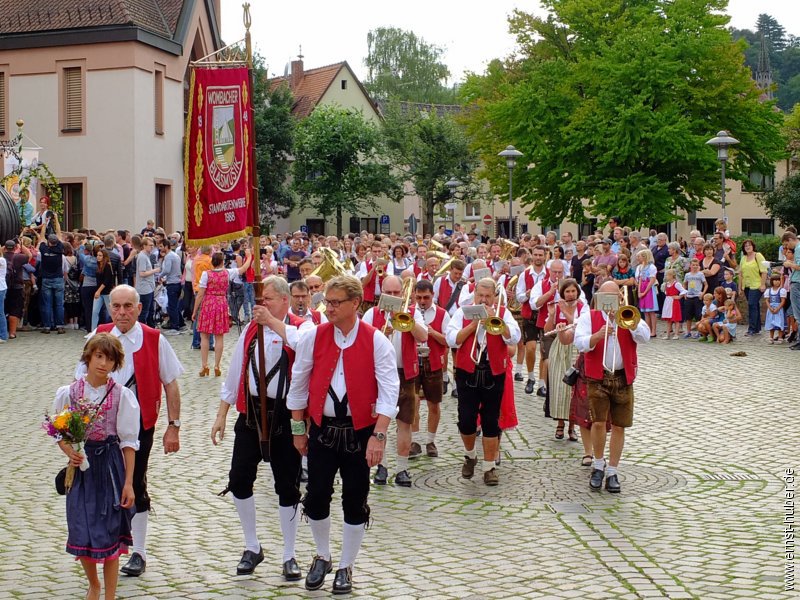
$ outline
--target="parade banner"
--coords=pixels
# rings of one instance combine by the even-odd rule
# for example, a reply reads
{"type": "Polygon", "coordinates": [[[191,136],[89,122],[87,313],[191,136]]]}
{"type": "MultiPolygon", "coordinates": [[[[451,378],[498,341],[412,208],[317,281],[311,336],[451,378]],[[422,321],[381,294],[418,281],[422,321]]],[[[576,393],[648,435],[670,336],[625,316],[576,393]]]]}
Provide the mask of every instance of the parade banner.
{"type": "Polygon", "coordinates": [[[252,232],[254,210],[252,209],[254,172],[251,162],[251,146],[253,142],[252,95],[249,86],[249,75],[247,67],[233,68],[196,68],[192,69],[189,109],[186,127],[184,164],[185,216],[187,242],[194,245],[214,243],[248,235],[252,232]]]}

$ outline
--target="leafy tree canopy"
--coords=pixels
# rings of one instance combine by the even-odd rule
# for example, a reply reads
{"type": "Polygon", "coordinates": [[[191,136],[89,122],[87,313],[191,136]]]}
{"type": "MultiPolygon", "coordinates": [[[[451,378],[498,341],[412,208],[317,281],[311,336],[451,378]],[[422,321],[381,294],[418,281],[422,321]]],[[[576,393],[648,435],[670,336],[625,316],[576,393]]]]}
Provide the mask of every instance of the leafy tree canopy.
{"type": "Polygon", "coordinates": [[[516,11],[509,21],[521,51],[516,59],[492,63],[484,76],[471,75],[460,91],[468,105],[468,126],[485,166],[485,174],[497,192],[504,190],[508,174],[497,153],[510,143],[525,154],[514,173],[515,185],[530,216],[543,222],[584,221],[587,212],[593,215],[619,214],[629,225],[649,225],[674,221],[676,210],[700,210],[708,197],[718,202],[720,168],[714,151],[705,142],[723,128],[740,140],[729,165],[728,176],[745,181],[751,169],[769,173],[785,148],[779,129],[782,117],[770,103],[763,103],[742,57],[744,43],[734,44],[726,27],[725,0],[543,0],[547,19],[516,11]]]}
{"type": "Polygon", "coordinates": [[[777,184],[774,190],[759,196],[759,200],[771,218],[777,219],[782,227],[792,225],[796,227],[800,227],[800,173],[795,173],[777,184]]]}

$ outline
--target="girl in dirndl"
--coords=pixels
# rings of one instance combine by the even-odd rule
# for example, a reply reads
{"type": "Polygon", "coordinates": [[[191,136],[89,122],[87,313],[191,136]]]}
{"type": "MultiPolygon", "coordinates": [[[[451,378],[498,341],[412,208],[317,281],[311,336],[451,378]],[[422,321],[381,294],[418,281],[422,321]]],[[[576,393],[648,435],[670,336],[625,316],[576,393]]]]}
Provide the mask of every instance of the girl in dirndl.
{"type": "Polygon", "coordinates": [[[101,333],[92,337],[85,346],[81,360],[87,367],[87,376],[57,390],[53,408],[54,415],[85,397],[98,407],[98,417],[89,428],[83,452],[76,452],[68,442],[61,440],[57,443],[73,467],[79,467],[86,456],[90,466],[84,472],[76,468],[73,484],[66,496],[66,512],[68,531],[66,551],[80,560],[89,584],[87,600],[101,599],[101,587],[96,564],[103,564],[104,600],[115,600],[118,577],[120,555],[127,553],[132,542],[130,524],[134,509],[133,473],[139,433],[140,413],[137,399],[131,391],[110,379],[108,374],[122,366],[124,354],[120,341],[112,335],[101,333]]]}
{"type": "Polygon", "coordinates": [[[657,269],[654,263],[653,253],[647,249],[643,249],[637,254],[638,260],[638,265],[636,269],[636,278],[639,301],[639,309],[650,329],[651,338],[656,336],[658,304],[657,295],[657,269]]]}
{"type": "Polygon", "coordinates": [[[661,319],[667,323],[667,329],[666,333],[662,335],[662,339],[671,339],[673,335],[673,324],[677,324],[678,329],[674,333],[674,339],[678,339],[680,333],[679,328],[682,321],[682,314],[680,301],[681,297],[685,295],[686,291],[676,277],[676,271],[668,268],[665,272],[665,279],[662,285],[665,296],[661,319]]]}

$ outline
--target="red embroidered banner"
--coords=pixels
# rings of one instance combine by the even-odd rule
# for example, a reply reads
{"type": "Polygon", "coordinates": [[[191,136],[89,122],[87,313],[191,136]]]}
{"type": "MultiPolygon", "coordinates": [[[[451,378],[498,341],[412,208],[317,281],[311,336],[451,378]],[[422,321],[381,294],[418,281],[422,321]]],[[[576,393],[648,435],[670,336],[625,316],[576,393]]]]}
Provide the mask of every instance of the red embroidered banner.
{"type": "Polygon", "coordinates": [[[184,165],[185,212],[186,236],[188,242],[195,245],[212,243],[249,235],[253,224],[252,206],[254,173],[250,158],[253,139],[253,118],[248,68],[242,67],[220,69],[196,68],[192,70],[189,110],[186,126],[184,165]]]}

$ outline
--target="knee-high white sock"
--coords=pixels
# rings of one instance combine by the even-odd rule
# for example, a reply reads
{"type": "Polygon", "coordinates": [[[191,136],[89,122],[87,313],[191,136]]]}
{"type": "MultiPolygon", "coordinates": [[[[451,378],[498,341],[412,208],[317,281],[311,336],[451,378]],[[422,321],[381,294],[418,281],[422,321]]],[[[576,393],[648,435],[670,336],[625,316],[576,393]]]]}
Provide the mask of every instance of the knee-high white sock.
{"type": "Polygon", "coordinates": [[[295,554],[295,544],[300,518],[297,507],[291,506],[285,507],[279,505],[279,511],[281,528],[283,539],[283,563],[293,558],[295,554]]]}
{"type": "Polygon", "coordinates": [[[352,567],[360,549],[365,532],[365,524],[353,525],[344,522],[342,542],[342,551],[338,569],[352,567]]]}
{"type": "Polygon", "coordinates": [[[233,498],[239,517],[245,540],[245,549],[258,554],[261,548],[257,535],[256,528],[256,509],[254,496],[245,499],[233,498]]]}
{"type": "Polygon", "coordinates": [[[149,512],[149,511],[136,514],[132,518],[131,526],[133,542],[131,551],[140,554],[143,560],[147,560],[145,548],[149,512]]]}
{"type": "Polygon", "coordinates": [[[331,560],[330,549],[330,528],[331,524],[330,517],[319,520],[308,519],[313,538],[315,542],[317,555],[322,557],[326,560],[331,560]]]}
{"type": "Polygon", "coordinates": [[[308,467],[308,459],[307,455],[305,455],[301,457],[301,464],[302,468],[306,469],[307,471],[308,467]]]}

